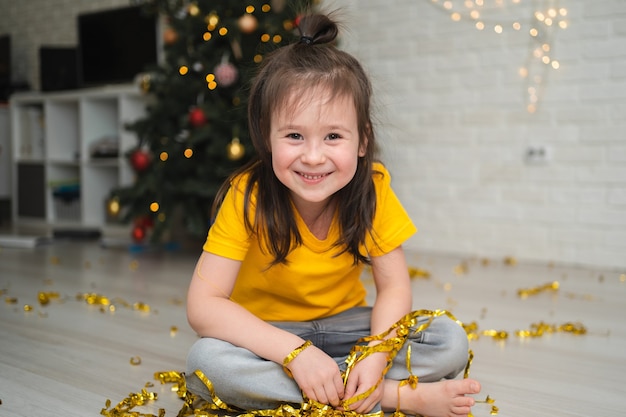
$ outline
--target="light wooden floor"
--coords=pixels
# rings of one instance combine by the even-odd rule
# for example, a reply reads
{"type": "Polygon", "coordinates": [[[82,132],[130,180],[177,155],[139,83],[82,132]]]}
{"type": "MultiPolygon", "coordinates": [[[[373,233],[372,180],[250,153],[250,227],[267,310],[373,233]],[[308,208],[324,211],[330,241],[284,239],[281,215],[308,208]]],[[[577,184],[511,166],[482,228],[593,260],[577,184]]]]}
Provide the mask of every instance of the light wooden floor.
{"type": "MultiPolygon", "coordinates": [[[[97,416],[109,398],[114,405],[132,392],[138,392],[149,382],[156,383],[150,390],[159,393],[158,401],[136,411],[157,413],[158,408],[164,408],[167,416],[175,416],[182,404],[167,384],[162,386],[152,378],[155,371],[184,370],[187,349],[196,337],[186,324],[184,305],[185,292],[198,252],[133,253],[122,249],[105,249],[96,244],[60,242],[34,249],[0,248],[0,290],[3,300],[0,308],[0,416],[73,417],[97,416]],[[117,307],[114,312],[97,305],[89,305],[81,296],[87,292],[109,297],[117,307]],[[43,307],[38,301],[38,292],[61,296],[43,307]],[[138,302],[149,307],[150,311],[132,308],[138,302]],[[139,365],[131,365],[131,358],[141,358],[139,365]],[[27,304],[33,311],[24,311],[27,304]]],[[[475,355],[470,375],[483,383],[482,400],[489,393],[499,410],[499,416],[563,416],[606,417],[626,415],[626,323],[626,283],[620,271],[587,270],[545,265],[507,265],[500,259],[491,259],[486,266],[482,261],[441,255],[410,256],[410,266],[428,271],[431,278],[415,278],[415,308],[448,309],[466,323],[476,321],[480,331],[491,329],[509,331],[508,339],[499,342],[485,335],[470,343],[475,355]],[[580,321],[588,331],[584,336],[560,332],[536,338],[520,339],[514,332],[541,321],[556,325],[580,321]],[[518,289],[531,289],[557,280],[561,286],[558,292],[542,292],[524,299],[518,296],[518,289]]],[[[476,417],[489,415],[490,407],[478,404],[473,412],[476,417]]],[[[371,278],[367,275],[363,277],[370,286],[371,278]]]]}

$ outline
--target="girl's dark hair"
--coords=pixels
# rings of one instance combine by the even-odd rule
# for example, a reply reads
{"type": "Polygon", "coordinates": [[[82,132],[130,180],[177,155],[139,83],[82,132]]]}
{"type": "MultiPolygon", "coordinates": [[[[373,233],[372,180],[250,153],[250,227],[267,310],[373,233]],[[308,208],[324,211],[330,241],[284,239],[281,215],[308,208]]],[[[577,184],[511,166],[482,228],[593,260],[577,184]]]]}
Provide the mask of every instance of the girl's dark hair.
{"type": "Polygon", "coordinates": [[[372,176],[372,165],[376,158],[377,148],[370,112],[372,89],[369,79],[359,62],[351,55],[338,49],[334,44],[339,31],[337,23],[328,14],[309,14],[301,17],[298,27],[301,36],[298,41],[274,51],[265,57],[252,84],[248,105],[249,132],[256,154],[251,161],[239,169],[225,182],[217,196],[213,208],[213,215],[217,211],[233,178],[244,172],[251,174],[247,185],[244,201],[245,224],[250,233],[256,234],[264,250],[268,250],[274,259],[270,266],[287,262],[287,256],[292,249],[303,242],[298,230],[289,191],[277,178],[273,172],[270,139],[271,120],[277,110],[286,106],[301,106],[307,104],[292,100],[294,92],[320,88],[330,91],[333,97],[351,96],[355,105],[360,145],[366,154],[359,158],[356,173],[352,180],[334,195],[339,216],[340,238],[333,244],[338,250],[337,255],[347,252],[353,256],[355,264],[359,262],[370,263],[368,254],[360,252],[360,248],[371,231],[376,205],[376,199],[372,176]],[[257,200],[254,215],[250,215],[250,201],[253,190],[257,190],[257,200]]]}

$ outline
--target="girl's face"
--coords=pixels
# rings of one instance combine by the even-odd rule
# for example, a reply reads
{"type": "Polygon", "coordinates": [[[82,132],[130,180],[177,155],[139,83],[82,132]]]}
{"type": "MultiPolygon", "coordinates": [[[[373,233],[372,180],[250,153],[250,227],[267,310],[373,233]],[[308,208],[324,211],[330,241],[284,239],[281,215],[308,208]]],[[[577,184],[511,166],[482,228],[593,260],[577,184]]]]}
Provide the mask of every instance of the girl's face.
{"type": "Polygon", "coordinates": [[[355,174],[359,156],[365,156],[365,146],[360,146],[356,112],[352,98],[345,95],[332,97],[326,89],[320,88],[312,92],[292,96],[287,105],[275,111],[271,120],[270,141],[273,169],[276,176],[290,191],[295,205],[299,209],[315,205],[324,206],[336,192],[348,184],[355,174]]]}

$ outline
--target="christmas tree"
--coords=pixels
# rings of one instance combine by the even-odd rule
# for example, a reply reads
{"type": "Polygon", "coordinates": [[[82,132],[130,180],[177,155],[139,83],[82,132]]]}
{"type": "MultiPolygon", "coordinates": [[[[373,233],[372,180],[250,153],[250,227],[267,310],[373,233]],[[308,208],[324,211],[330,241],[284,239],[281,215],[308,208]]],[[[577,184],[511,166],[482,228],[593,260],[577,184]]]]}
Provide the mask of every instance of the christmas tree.
{"type": "Polygon", "coordinates": [[[144,241],[149,233],[152,243],[168,239],[172,228],[183,224],[189,236],[204,237],[209,227],[210,208],[217,189],[233,170],[247,161],[253,152],[248,135],[246,110],[247,89],[256,67],[267,53],[293,41],[299,13],[309,8],[313,1],[259,0],[152,0],[146,4],[146,11],[162,16],[164,57],[158,67],[149,69],[138,77],[138,83],[151,100],[146,116],[128,127],[137,134],[138,144],[127,155],[136,175],[133,185],[113,190],[109,203],[128,222],[133,222],[132,236],[136,242],[144,241]]]}

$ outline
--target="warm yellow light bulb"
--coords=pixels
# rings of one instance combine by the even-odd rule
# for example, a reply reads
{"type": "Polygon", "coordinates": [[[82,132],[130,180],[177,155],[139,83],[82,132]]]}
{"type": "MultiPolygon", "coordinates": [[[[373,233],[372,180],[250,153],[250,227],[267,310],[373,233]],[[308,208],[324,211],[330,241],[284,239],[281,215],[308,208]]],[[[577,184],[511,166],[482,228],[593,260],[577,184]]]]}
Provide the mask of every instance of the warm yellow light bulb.
{"type": "Polygon", "coordinates": [[[188,67],[183,65],[179,69],[179,74],[182,75],[186,75],[188,73],[189,69],[188,67]]]}
{"type": "Polygon", "coordinates": [[[154,202],[150,204],[150,209],[151,211],[156,213],[159,209],[159,204],[156,202],[154,202]]]}
{"type": "Polygon", "coordinates": [[[184,152],[184,156],[187,158],[191,158],[193,155],[193,150],[189,148],[186,148],[184,152]]]}
{"type": "Polygon", "coordinates": [[[165,162],[168,158],[168,153],[164,151],[165,152],[161,152],[159,157],[161,161],[165,162]]]}

